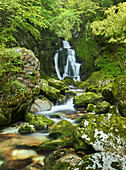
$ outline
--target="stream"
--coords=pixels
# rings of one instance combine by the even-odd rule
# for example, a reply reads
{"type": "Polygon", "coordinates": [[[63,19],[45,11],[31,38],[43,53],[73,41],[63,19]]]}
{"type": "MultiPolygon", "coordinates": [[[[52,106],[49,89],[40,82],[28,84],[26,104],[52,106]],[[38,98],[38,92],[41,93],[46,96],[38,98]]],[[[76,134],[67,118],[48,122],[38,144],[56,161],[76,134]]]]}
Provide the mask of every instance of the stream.
{"type": "MultiPolygon", "coordinates": [[[[14,124],[9,127],[5,128],[0,131],[0,166],[4,167],[0,170],[7,169],[9,169],[8,166],[10,167],[11,165],[12,169],[16,169],[17,164],[21,164],[20,168],[22,169],[23,167],[22,163],[20,162],[26,162],[31,160],[31,164],[33,162],[41,162],[42,166],[44,164],[43,161],[47,153],[38,153],[36,152],[31,148],[37,146],[48,139],[49,131],[51,129],[44,131],[38,131],[35,133],[28,134],[26,135],[22,135],[18,133],[18,128],[25,122],[19,122],[14,124]]],[[[80,115],[78,111],[75,110],[73,103],[73,98],[70,98],[67,102],[62,105],[54,105],[50,111],[46,111],[40,112],[34,114],[43,115],[55,121],[54,125],[55,124],[59,121],[63,119],[70,121],[73,124],[75,124],[75,119],[80,115]]],[[[76,91],[77,95],[81,94],[83,90],[79,89],[69,89],[75,91],[76,91]]]]}

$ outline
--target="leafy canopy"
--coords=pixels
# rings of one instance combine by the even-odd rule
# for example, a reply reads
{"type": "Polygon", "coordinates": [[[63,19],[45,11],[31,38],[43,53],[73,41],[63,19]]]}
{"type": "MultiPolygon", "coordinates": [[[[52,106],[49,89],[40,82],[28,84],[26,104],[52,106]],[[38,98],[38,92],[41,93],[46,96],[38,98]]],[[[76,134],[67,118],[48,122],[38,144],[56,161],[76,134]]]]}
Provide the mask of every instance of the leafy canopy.
{"type": "Polygon", "coordinates": [[[47,28],[49,25],[48,19],[50,16],[51,15],[50,10],[47,10],[46,7],[47,7],[46,2],[48,3],[48,9],[50,5],[49,1],[44,1],[44,3],[43,4],[41,0],[1,0],[0,3],[0,42],[4,44],[8,43],[6,42],[15,41],[16,43],[16,39],[14,38],[14,34],[16,31],[17,33],[19,28],[27,32],[30,32],[36,39],[40,38],[40,30],[43,28],[47,28]]]}
{"type": "Polygon", "coordinates": [[[122,43],[126,43],[126,2],[122,3],[119,3],[116,7],[115,5],[109,8],[105,11],[106,19],[104,19],[101,21],[95,21],[91,24],[92,32],[96,35],[104,36],[104,37],[108,39],[110,43],[115,43],[117,42],[122,43]]]}

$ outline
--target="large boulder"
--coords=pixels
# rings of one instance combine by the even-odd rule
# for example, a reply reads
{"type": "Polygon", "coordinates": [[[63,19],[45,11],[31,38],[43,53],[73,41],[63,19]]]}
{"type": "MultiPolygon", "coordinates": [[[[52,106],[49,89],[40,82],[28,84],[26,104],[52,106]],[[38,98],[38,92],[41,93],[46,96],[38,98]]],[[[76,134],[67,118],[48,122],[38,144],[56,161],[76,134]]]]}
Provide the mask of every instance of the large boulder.
{"type": "Polygon", "coordinates": [[[0,121],[0,126],[5,126],[10,124],[11,123],[24,119],[24,116],[27,111],[29,111],[30,108],[35,99],[35,97],[39,94],[41,86],[40,75],[39,70],[40,72],[40,64],[38,60],[33,53],[33,52],[24,48],[14,48],[12,49],[5,49],[0,52],[0,115],[2,118],[0,121]]]}
{"type": "Polygon", "coordinates": [[[76,108],[77,107],[86,107],[89,103],[96,104],[99,102],[103,101],[103,97],[102,96],[92,92],[86,92],[82,94],[74,97],[73,102],[76,108]]]}
{"type": "Polygon", "coordinates": [[[109,114],[99,114],[101,115],[96,115],[92,117],[90,117],[90,119],[83,120],[75,129],[74,132],[75,141],[74,145],[75,149],[79,149],[90,152],[99,151],[108,151],[113,153],[116,155],[125,155],[126,145],[126,125],[125,127],[126,122],[126,118],[118,116],[119,115],[109,114]]]}
{"type": "Polygon", "coordinates": [[[71,137],[73,133],[74,128],[74,124],[73,126],[71,122],[70,124],[70,122],[66,120],[61,120],[63,121],[59,121],[52,129],[49,134],[49,136],[56,139],[57,138],[62,137],[60,136],[65,137],[71,137]]]}

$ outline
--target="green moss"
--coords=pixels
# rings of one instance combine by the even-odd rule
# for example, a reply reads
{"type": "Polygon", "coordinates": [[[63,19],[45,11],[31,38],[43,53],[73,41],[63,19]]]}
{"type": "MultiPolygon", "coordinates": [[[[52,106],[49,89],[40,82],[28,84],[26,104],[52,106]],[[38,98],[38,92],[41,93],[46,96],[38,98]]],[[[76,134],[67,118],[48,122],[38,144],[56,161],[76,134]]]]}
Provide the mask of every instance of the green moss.
{"type": "Polygon", "coordinates": [[[11,71],[15,72],[19,72],[21,71],[21,67],[25,66],[24,65],[24,61],[21,59],[22,55],[22,54],[15,50],[15,48],[11,49],[4,49],[0,50],[0,68],[1,68],[0,70],[1,74],[5,72],[11,72],[9,71],[13,72],[11,71]]]}

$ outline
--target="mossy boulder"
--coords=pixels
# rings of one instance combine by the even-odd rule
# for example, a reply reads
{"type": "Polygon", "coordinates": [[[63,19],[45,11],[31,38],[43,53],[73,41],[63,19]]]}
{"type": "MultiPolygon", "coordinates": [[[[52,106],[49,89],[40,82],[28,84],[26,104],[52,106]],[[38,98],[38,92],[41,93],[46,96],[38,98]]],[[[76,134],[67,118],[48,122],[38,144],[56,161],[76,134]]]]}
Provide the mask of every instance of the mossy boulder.
{"type": "Polygon", "coordinates": [[[58,149],[60,150],[55,151],[51,154],[45,158],[44,163],[44,170],[65,170],[69,169],[69,167],[73,166],[78,163],[81,159],[81,158],[74,153],[74,152],[63,149],[58,149]]]}
{"type": "Polygon", "coordinates": [[[42,84],[41,88],[41,92],[40,93],[47,97],[47,98],[51,100],[55,100],[59,98],[60,94],[60,90],[57,89],[51,86],[49,86],[48,81],[47,81],[43,79],[41,79],[41,84],[42,84]]]}
{"type": "Polygon", "coordinates": [[[56,139],[62,136],[63,137],[71,137],[73,133],[74,128],[74,124],[73,126],[69,121],[65,120],[61,120],[63,121],[59,121],[52,129],[49,134],[49,136],[56,139]]]}
{"type": "Polygon", "coordinates": [[[50,126],[53,122],[53,120],[52,120],[40,115],[34,115],[33,113],[29,112],[25,115],[25,121],[29,123],[30,125],[34,125],[36,130],[43,130],[48,128],[48,126],[50,126]]]}
{"type": "Polygon", "coordinates": [[[19,133],[24,134],[32,133],[36,132],[34,125],[30,125],[29,123],[25,123],[19,127],[18,131],[19,133]]]}
{"type": "Polygon", "coordinates": [[[96,114],[99,114],[108,113],[108,112],[110,108],[110,104],[111,103],[104,101],[100,103],[97,103],[95,109],[94,109],[96,114]]]}
{"type": "Polygon", "coordinates": [[[87,105],[87,112],[93,112],[94,111],[96,106],[93,104],[91,103],[87,105]]]}
{"type": "Polygon", "coordinates": [[[68,89],[68,88],[63,81],[54,79],[53,78],[49,78],[48,81],[49,86],[51,86],[61,91],[61,93],[65,94],[64,93],[66,92],[64,91],[68,89]]]}
{"type": "Polygon", "coordinates": [[[74,145],[75,149],[79,149],[90,152],[99,151],[105,151],[114,152],[114,154],[124,155],[125,154],[126,146],[126,125],[125,127],[126,122],[126,118],[118,116],[119,115],[109,114],[101,114],[93,116],[89,119],[83,120],[74,130],[74,134],[75,140],[74,145]]]}
{"type": "Polygon", "coordinates": [[[52,139],[48,140],[38,146],[37,149],[39,151],[53,151],[61,148],[62,147],[69,147],[73,146],[73,137],[66,138],[62,137],[64,138],[52,139]]]}
{"type": "Polygon", "coordinates": [[[82,94],[74,97],[73,102],[76,108],[77,107],[87,107],[87,106],[89,103],[96,104],[99,102],[103,101],[103,97],[102,96],[92,92],[86,92],[82,94]]]}
{"type": "Polygon", "coordinates": [[[121,115],[126,116],[126,75],[121,75],[117,77],[114,81],[114,82],[109,84],[103,88],[102,93],[102,94],[106,101],[111,102],[109,103],[114,104],[117,105],[119,108],[119,113],[120,111],[121,115]]]}
{"type": "Polygon", "coordinates": [[[0,126],[5,126],[23,119],[26,112],[29,111],[30,107],[34,101],[37,95],[39,94],[41,86],[40,75],[39,70],[40,72],[40,64],[38,60],[34,55],[33,52],[24,48],[14,48],[12,49],[3,49],[0,53],[0,113],[1,113],[10,121],[6,121],[6,119],[5,118],[5,123],[0,124],[0,126]]]}
{"type": "Polygon", "coordinates": [[[95,153],[87,155],[84,156],[82,160],[78,161],[75,165],[70,167],[70,170],[76,170],[74,169],[81,170],[94,170],[92,169],[101,170],[109,170],[107,169],[114,170],[123,170],[125,167],[126,158],[118,157],[110,153],[106,152],[98,152],[100,153],[95,153]]]}

